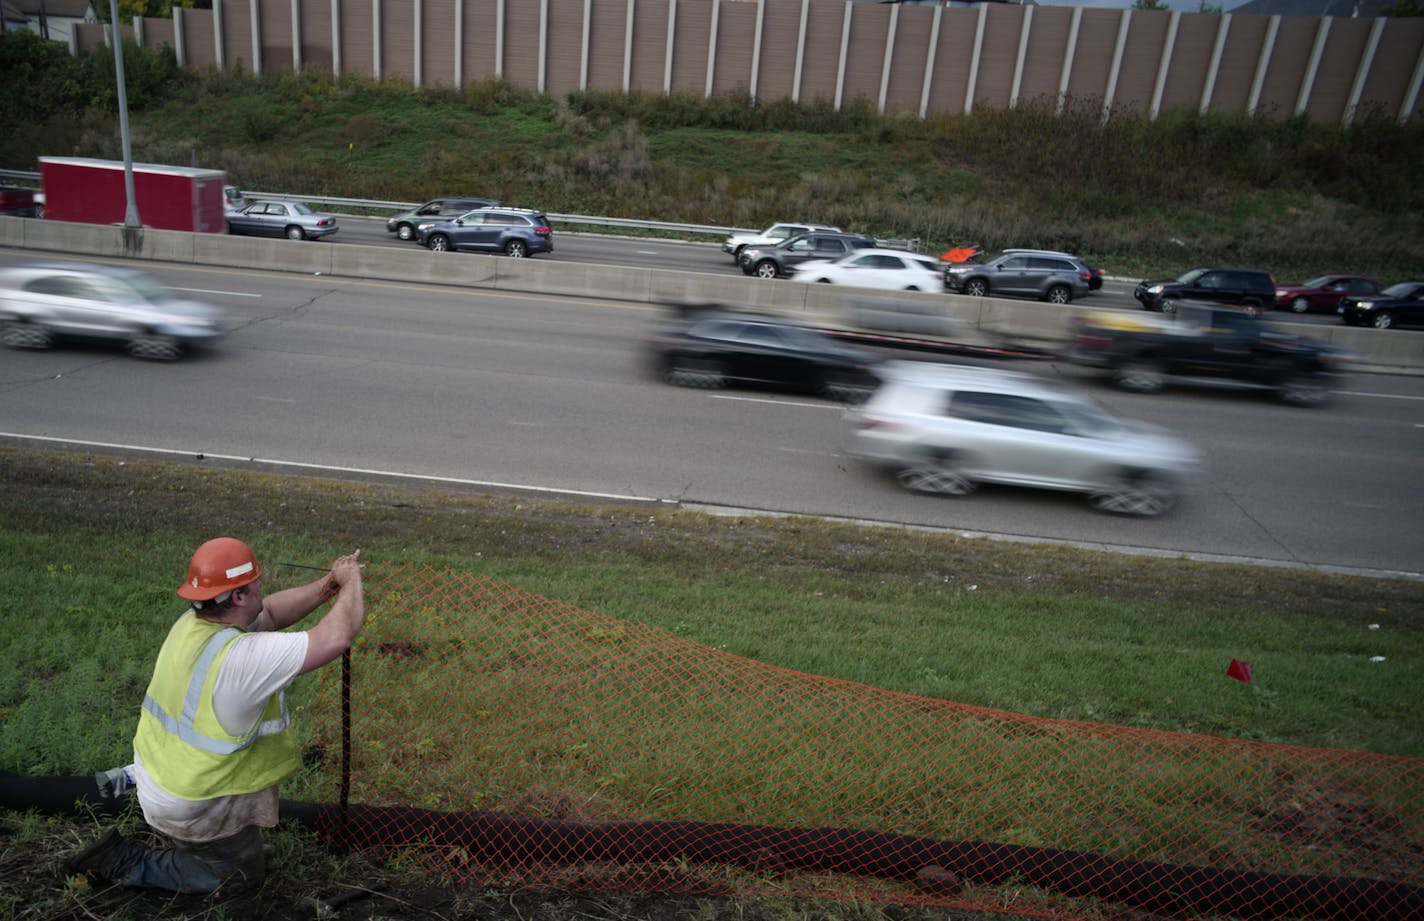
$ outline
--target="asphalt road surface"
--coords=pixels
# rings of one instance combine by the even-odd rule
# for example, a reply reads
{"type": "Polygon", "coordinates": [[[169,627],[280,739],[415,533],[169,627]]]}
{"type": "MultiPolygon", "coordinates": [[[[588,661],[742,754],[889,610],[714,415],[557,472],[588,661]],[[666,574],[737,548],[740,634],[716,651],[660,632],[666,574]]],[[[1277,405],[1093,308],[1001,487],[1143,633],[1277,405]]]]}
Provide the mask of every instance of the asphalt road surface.
{"type": "MultiPolygon", "coordinates": [[[[818,399],[742,391],[707,392],[669,387],[644,373],[637,339],[657,315],[646,305],[154,263],[152,271],[171,285],[228,310],[240,327],[213,352],[175,363],[143,362],[99,347],[0,352],[0,438],[22,444],[96,443],[176,456],[246,459],[298,472],[447,479],[486,488],[592,495],[713,509],[802,513],[1159,552],[1416,574],[1424,560],[1424,499],[1416,488],[1424,439],[1424,379],[1364,375],[1344,380],[1333,404],[1322,411],[1284,407],[1258,391],[1178,386],[1151,396],[1120,393],[1080,369],[1039,362],[1023,366],[1083,389],[1118,413],[1174,428],[1206,450],[1212,470],[1206,489],[1160,520],[1124,519],[1092,512],[1078,496],[990,487],[962,500],[914,495],[840,454],[841,407],[818,399]]],[[[22,261],[28,254],[9,250],[0,262],[22,261]]]]}

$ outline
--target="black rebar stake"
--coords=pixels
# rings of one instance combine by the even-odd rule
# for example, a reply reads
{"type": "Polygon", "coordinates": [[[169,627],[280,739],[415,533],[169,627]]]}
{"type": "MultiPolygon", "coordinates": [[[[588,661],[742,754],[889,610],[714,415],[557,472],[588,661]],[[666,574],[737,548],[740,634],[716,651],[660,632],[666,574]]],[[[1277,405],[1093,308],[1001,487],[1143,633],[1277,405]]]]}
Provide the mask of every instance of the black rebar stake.
{"type": "Polygon", "coordinates": [[[349,798],[351,758],[351,653],[349,648],[343,653],[342,674],[342,757],[341,780],[339,802],[344,824],[349,798]]]}
{"type": "MultiPolygon", "coordinates": [[[[342,842],[348,840],[346,824],[347,819],[350,787],[351,753],[351,655],[349,646],[343,653],[342,664],[341,709],[342,718],[341,735],[341,775],[339,797],[339,822],[342,842]]],[[[278,565],[317,571],[328,571],[330,567],[321,567],[283,562],[278,565]]]]}

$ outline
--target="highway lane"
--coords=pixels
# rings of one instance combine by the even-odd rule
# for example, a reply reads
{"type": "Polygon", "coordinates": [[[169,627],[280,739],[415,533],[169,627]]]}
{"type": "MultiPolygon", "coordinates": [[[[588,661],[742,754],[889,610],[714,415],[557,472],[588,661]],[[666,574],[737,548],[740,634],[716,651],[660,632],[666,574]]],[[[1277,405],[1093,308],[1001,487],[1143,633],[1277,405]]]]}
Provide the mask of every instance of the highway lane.
{"type": "Polygon", "coordinates": [[[0,431],[25,444],[39,438],[79,440],[282,463],[458,480],[496,486],[635,497],[684,505],[827,515],[994,534],[1318,565],[1418,572],[1424,559],[1424,498],[1406,485],[1417,479],[1424,428],[1424,380],[1388,377],[1349,378],[1334,406],[1317,412],[1283,407],[1256,392],[1179,387],[1152,397],[1120,393],[1079,369],[1035,362],[1031,368],[1087,391],[1118,412],[1178,429],[1207,450],[1213,470],[1207,490],[1161,520],[1141,521],[1094,514],[1078,497],[996,488],[959,500],[911,495],[840,454],[840,407],[820,400],[740,391],[706,392],[673,388],[650,379],[641,368],[638,337],[657,316],[645,305],[194,267],[153,265],[154,272],[172,285],[225,307],[242,323],[223,348],[173,365],[140,362],[110,351],[82,348],[0,353],[0,431]]]}

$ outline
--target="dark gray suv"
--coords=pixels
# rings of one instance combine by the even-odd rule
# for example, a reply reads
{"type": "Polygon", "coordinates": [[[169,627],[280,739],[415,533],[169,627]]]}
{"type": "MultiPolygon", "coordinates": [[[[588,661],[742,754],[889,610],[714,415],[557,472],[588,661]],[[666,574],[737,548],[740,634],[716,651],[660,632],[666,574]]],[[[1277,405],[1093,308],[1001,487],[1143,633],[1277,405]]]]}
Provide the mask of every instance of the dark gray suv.
{"type": "Polygon", "coordinates": [[[519,258],[553,251],[552,229],[545,214],[528,209],[493,207],[473,210],[452,219],[421,222],[416,229],[418,243],[436,252],[459,251],[502,253],[507,256],[519,258]]]}
{"type": "Polygon", "coordinates": [[[416,229],[420,223],[457,217],[474,209],[500,205],[497,200],[477,197],[449,197],[432,200],[414,209],[390,217],[387,221],[387,231],[395,233],[400,240],[414,240],[416,236],[416,229]]]}
{"type": "Polygon", "coordinates": [[[1011,250],[983,263],[957,263],[946,266],[943,277],[945,289],[973,296],[1000,295],[1030,296],[1058,304],[1066,304],[1075,298],[1087,295],[1091,289],[1092,269],[1081,259],[1070,254],[1035,250],[1011,250]]]}

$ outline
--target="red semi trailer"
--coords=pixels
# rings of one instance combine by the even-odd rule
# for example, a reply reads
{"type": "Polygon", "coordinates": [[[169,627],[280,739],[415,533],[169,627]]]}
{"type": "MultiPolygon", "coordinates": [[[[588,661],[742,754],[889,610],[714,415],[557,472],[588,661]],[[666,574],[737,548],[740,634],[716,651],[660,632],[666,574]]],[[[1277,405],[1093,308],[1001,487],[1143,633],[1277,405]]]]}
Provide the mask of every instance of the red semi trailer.
{"type": "MultiPolygon", "coordinates": [[[[218,170],[139,163],[132,163],[134,194],[139,220],[143,226],[158,229],[213,233],[226,233],[224,214],[225,172],[218,170]]],[[[39,157],[42,186],[45,196],[45,218],[53,220],[122,225],[126,220],[127,202],[124,162],[78,157],[39,157]]]]}

